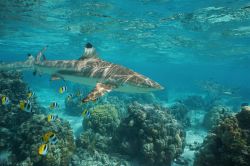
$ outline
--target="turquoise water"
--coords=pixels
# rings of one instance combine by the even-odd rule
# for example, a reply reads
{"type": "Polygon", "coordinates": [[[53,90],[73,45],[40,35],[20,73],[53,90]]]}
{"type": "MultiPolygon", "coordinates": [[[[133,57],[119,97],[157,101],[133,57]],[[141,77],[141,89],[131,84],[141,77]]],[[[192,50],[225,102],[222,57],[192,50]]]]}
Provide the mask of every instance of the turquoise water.
{"type": "MultiPolygon", "coordinates": [[[[29,52],[35,56],[44,46],[48,45],[45,55],[48,60],[77,60],[83,53],[86,42],[92,43],[101,59],[127,67],[156,81],[166,88],[161,91],[153,92],[154,99],[147,104],[158,103],[162,106],[170,107],[177,101],[192,95],[206,96],[211,91],[215,90],[222,104],[232,108],[233,112],[239,112],[241,103],[250,101],[250,65],[250,51],[249,47],[250,39],[250,2],[246,0],[230,0],[210,1],[188,0],[129,0],[125,1],[117,0],[59,0],[55,1],[43,0],[30,0],[25,1],[13,0],[8,1],[0,0],[0,61],[6,62],[25,61],[29,52]],[[218,86],[208,90],[204,88],[209,81],[218,86]]],[[[52,101],[56,101],[61,107],[57,114],[64,120],[69,121],[73,129],[75,140],[84,130],[81,116],[71,116],[65,113],[65,99],[68,93],[63,95],[58,94],[58,88],[65,85],[69,88],[69,92],[73,93],[78,89],[84,89],[84,97],[94,87],[88,87],[67,81],[60,81],[50,82],[50,75],[34,76],[32,70],[23,72],[25,81],[32,91],[36,93],[38,103],[47,109],[52,101]]],[[[186,141],[191,144],[193,140],[201,143],[208,132],[195,122],[187,131],[186,141]]],[[[112,103],[107,96],[120,96],[125,95],[128,99],[132,94],[112,92],[105,97],[106,102],[118,105],[123,102],[112,103]]],[[[188,148],[181,154],[193,162],[194,154],[188,148]]],[[[190,112],[190,119],[202,118],[204,113],[196,113],[190,112]]]]}
{"type": "Polygon", "coordinates": [[[249,10],[247,1],[231,1],[209,2],[185,1],[166,1],[161,1],[113,1],[60,1],[56,2],[48,1],[25,1],[21,2],[17,1],[1,2],[1,37],[0,44],[1,60],[7,59],[18,60],[24,59],[28,52],[35,54],[45,45],[49,46],[46,55],[48,59],[77,59],[82,54],[84,44],[88,41],[94,45],[102,58],[131,68],[156,80],[165,86],[170,90],[176,88],[176,83],[181,90],[193,88],[194,80],[213,78],[223,82],[229,82],[236,86],[246,87],[245,82],[249,81],[248,73],[249,67],[249,51],[248,47],[249,39],[249,10]]]}

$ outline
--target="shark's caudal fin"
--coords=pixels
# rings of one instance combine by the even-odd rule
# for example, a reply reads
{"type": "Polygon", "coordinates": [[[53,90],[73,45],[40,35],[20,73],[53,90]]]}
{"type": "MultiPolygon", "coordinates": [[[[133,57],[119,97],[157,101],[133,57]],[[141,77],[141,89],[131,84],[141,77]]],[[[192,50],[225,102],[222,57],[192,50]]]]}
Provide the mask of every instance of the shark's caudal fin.
{"type": "Polygon", "coordinates": [[[27,70],[31,70],[33,69],[34,61],[35,63],[35,58],[30,54],[28,54],[28,57],[26,61],[11,62],[7,63],[3,62],[0,63],[0,70],[10,71],[11,70],[22,71],[27,70]]]}
{"type": "Polygon", "coordinates": [[[82,100],[83,104],[84,103],[91,101],[95,101],[100,97],[107,93],[112,91],[113,87],[114,88],[116,87],[108,84],[101,83],[97,83],[96,86],[90,93],[87,97],[82,100]]]}

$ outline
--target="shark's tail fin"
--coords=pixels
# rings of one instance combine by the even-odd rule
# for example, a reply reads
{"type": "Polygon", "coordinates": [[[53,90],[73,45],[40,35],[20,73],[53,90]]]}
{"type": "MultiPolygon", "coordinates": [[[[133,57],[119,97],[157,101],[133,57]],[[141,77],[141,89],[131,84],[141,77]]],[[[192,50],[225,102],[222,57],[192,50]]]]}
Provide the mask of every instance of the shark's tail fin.
{"type": "Polygon", "coordinates": [[[46,50],[48,46],[45,46],[37,55],[35,60],[37,64],[38,63],[46,60],[46,58],[44,54],[44,53],[46,50]]]}

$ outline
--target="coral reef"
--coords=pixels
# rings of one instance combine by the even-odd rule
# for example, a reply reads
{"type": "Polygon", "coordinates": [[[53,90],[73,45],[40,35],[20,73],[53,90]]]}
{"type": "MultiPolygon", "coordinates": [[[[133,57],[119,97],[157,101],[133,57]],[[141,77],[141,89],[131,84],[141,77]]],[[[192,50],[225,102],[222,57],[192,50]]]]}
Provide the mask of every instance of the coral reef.
{"type": "Polygon", "coordinates": [[[189,109],[182,103],[176,103],[170,107],[169,110],[170,114],[174,116],[173,117],[177,120],[185,127],[190,127],[191,123],[190,125],[190,118],[186,115],[188,115],[189,109]]]}
{"type": "Polygon", "coordinates": [[[99,105],[93,108],[93,109],[91,112],[91,118],[87,118],[83,121],[83,125],[86,130],[91,129],[95,132],[98,133],[100,133],[102,135],[107,135],[112,136],[117,128],[120,122],[119,118],[118,117],[118,112],[115,106],[110,104],[102,104],[104,105],[99,105]]]}
{"type": "Polygon", "coordinates": [[[23,161],[30,157],[31,162],[35,164],[48,165],[60,165],[64,166],[68,165],[72,155],[75,148],[73,133],[70,127],[69,123],[62,120],[60,122],[53,124],[47,123],[45,115],[39,115],[35,114],[28,120],[21,124],[17,131],[17,138],[15,145],[16,149],[15,152],[17,155],[19,161],[23,161]],[[53,131],[56,135],[59,141],[55,145],[49,144],[49,150],[48,154],[44,157],[38,154],[38,147],[42,144],[41,140],[43,135],[49,131],[53,131]]]}
{"type": "Polygon", "coordinates": [[[81,105],[81,97],[73,96],[73,97],[69,99],[67,97],[65,100],[65,112],[69,115],[73,116],[77,116],[81,115],[83,108],[85,109],[84,106],[81,105]]]}
{"type": "Polygon", "coordinates": [[[0,78],[0,94],[7,95],[11,100],[10,104],[0,106],[0,149],[1,158],[5,165],[68,165],[73,151],[75,147],[73,136],[69,123],[63,120],[59,123],[53,124],[47,122],[45,115],[41,114],[41,112],[44,112],[44,108],[40,107],[36,102],[35,98],[32,99],[32,103],[34,111],[34,113],[30,113],[26,112],[20,110],[18,105],[19,101],[27,98],[28,86],[22,81],[22,77],[19,73],[11,72],[0,72],[1,77],[0,78]],[[55,132],[58,137],[59,142],[55,145],[49,145],[49,153],[45,156],[39,156],[38,152],[38,148],[42,143],[42,137],[47,131],[51,131],[55,132]]]}
{"type": "Polygon", "coordinates": [[[118,112],[115,106],[114,105],[106,104],[102,104],[104,105],[99,105],[94,108],[91,112],[91,114],[90,118],[85,118],[83,121],[83,126],[85,130],[77,140],[76,142],[77,146],[86,149],[90,152],[93,153],[97,151],[102,151],[109,152],[111,149],[112,139],[120,122],[119,118],[118,117],[118,112]]]}
{"type": "Polygon", "coordinates": [[[250,130],[250,111],[246,110],[243,110],[236,115],[236,116],[239,122],[239,126],[243,129],[245,129],[250,130]]]}
{"type": "Polygon", "coordinates": [[[178,157],[182,152],[184,147],[184,143],[185,133],[175,119],[171,118],[173,117],[165,111],[160,109],[162,108],[151,105],[143,105],[136,103],[129,106],[129,116],[123,120],[120,125],[117,134],[113,137],[115,149],[119,152],[141,160],[144,165],[170,165],[174,158],[178,157]]]}
{"type": "MultiPolygon", "coordinates": [[[[246,118],[242,118],[242,115],[246,116],[244,112],[240,112],[235,116],[231,115],[220,121],[220,122],[206,138],[203,143],[199,151],[196,155],[194,165],[197,166],[212,166],[210,165],[219,166],[223,165],[232,166],[248,166],[250,162],[250,134],[249,130],[242,126],[246,118]]],[[[249,113],[248,116],[249,119],[249,113]]]]}
{"type": "Polygon", "coordinates": [[[193,96],[189,96],[183,100],[182,99],[182,103],[188,107],[188,109],[204,109],[206,106],[206,102],[202,96],[194,95],[193,96]]]}
{"type": "Polygon", "coordinates": [[[203,125],[206,129],[210,130],[211,129],[215,126],[217,126],[219,122],[229,116],[230,116],[231,112],[231,111],[228,107],[220,105],[219,106],[215,106],[205,114],[205,116],[203,120],[203,125]]]}
{"type": "Polygon", "coordinates": [[[117,154],[109,154],[102,152],[89,153],[89,152],[84,149],[78,148],[77,152],[73,155],[71,163],[72,166],[100,166],[104,165],[113,166],[139,166],[136,162],[129,160],[131,159],[126,156],[124,156],[117,154]]]}
{"type": "Polygon", "coordinates": [[[112,150],[111,147],[112,141],[112,137],[101,135],[100,133],[96,133],[94,132],[90,129],[86,130],[88,131],[83,132],[80,136],[76,141],[76,144],[79,149],[86,149],[89,153],[93,154],[97,152],[98,151],[108,152],[112,150]]]}
{"type": "Polygon", "coordinates": [[[99,99],[95,102],[91,102],[86,105],[82,105],[81,103],[83,103],[81,101],[84,96],[83,94],[77,96],[74,94],[70,99],[66,98],[65,101],[65,111],[68,115],[75,116],[79,116],[82,112],[85,109],[89,109],[94,107],[98,105],[108,104],[112,104],[115,103],[116,107],[119,108],[118,113],[120,117],[124,117],[127,113],[127,109],[129,104],[131,104],[135,101],[142,103],[154,103],[158,102],[158,101],[153,94],[123,94],[114,92],[110,94],[99,99]]]}
{"type": "Polygon", "coordinates": [[[20,73],[16,72],[6,72],[0,71],[0,93],[1,95],[5,95],[9,97],[11,101],[12,104],[18,104],[21,99],[25,99],[28,91],[28,89],[26,85],[23,81],[22,79],[22,75],[20,73]]]}

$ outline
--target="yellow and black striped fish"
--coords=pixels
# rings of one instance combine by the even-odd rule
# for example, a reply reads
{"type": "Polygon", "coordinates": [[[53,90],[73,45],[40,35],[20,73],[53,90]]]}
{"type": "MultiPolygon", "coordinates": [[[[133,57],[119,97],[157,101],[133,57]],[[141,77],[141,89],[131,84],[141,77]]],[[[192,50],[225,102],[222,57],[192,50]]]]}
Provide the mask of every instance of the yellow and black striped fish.
{"type": "Polygon", "coordinates": [[[82,116],[85,118],[90,118],[91,114],[86,108],[82,113],[82,116]]]}
{"type": "Polygon", "coordinates": [[[67,87],[65,86],[63,86],[59,88],[59,93],[62,94],[67,91],[67,87]]]}
{"type": "Polygon", "coordinates": [[[49,131],[50,132],[45,133],[43,137],[43,141],[46,143],[56,144],[58,140],[56,136],[53,132],[49,131]]]}
{"type": "Polygon", "coordinates": [[[2,95],[1,100],[2,105],[8,105],[10,102],[9,98],[7,96],[3,96],[2,95]]]}
{"type": "Polygon", "coordinates": [[[25,101],[26,100],[21,100],[19,103],[20,110],[22,111],[29,112],[33,112],[32,105],[30,101],[29,100],[25,101]]]}
{"type": "Polygon", "coordinates": [[[59,106],[57,102],[53,102],[50,104],[50,108],[51,110],[59,108],[59,106]]]}
{"type": "Polygon", "coordinates": [[[46,144],[41,144],[43,145],[39,146],[38,151],[39,155],[44,155],[45,156],[48,152],[48,145],[46,144]]]}
{"type": "Polygon", "coordinates": [[[48,115],[47,120],[49,122],[53,122],[57,120],[60,121],[57,115],[48,115]]]}
{"type": "Polygon", "coordinates": [[[28,92],[27,95],[28,100],[29,99],[33,97],[35,94],[35,92],[28,92]]]}
{"type": "Polygon", "coordinates": [[[67,101],[73,100],[71,99],[74,97],[73,94],[69,94],[67,97],[67,101]]]}

